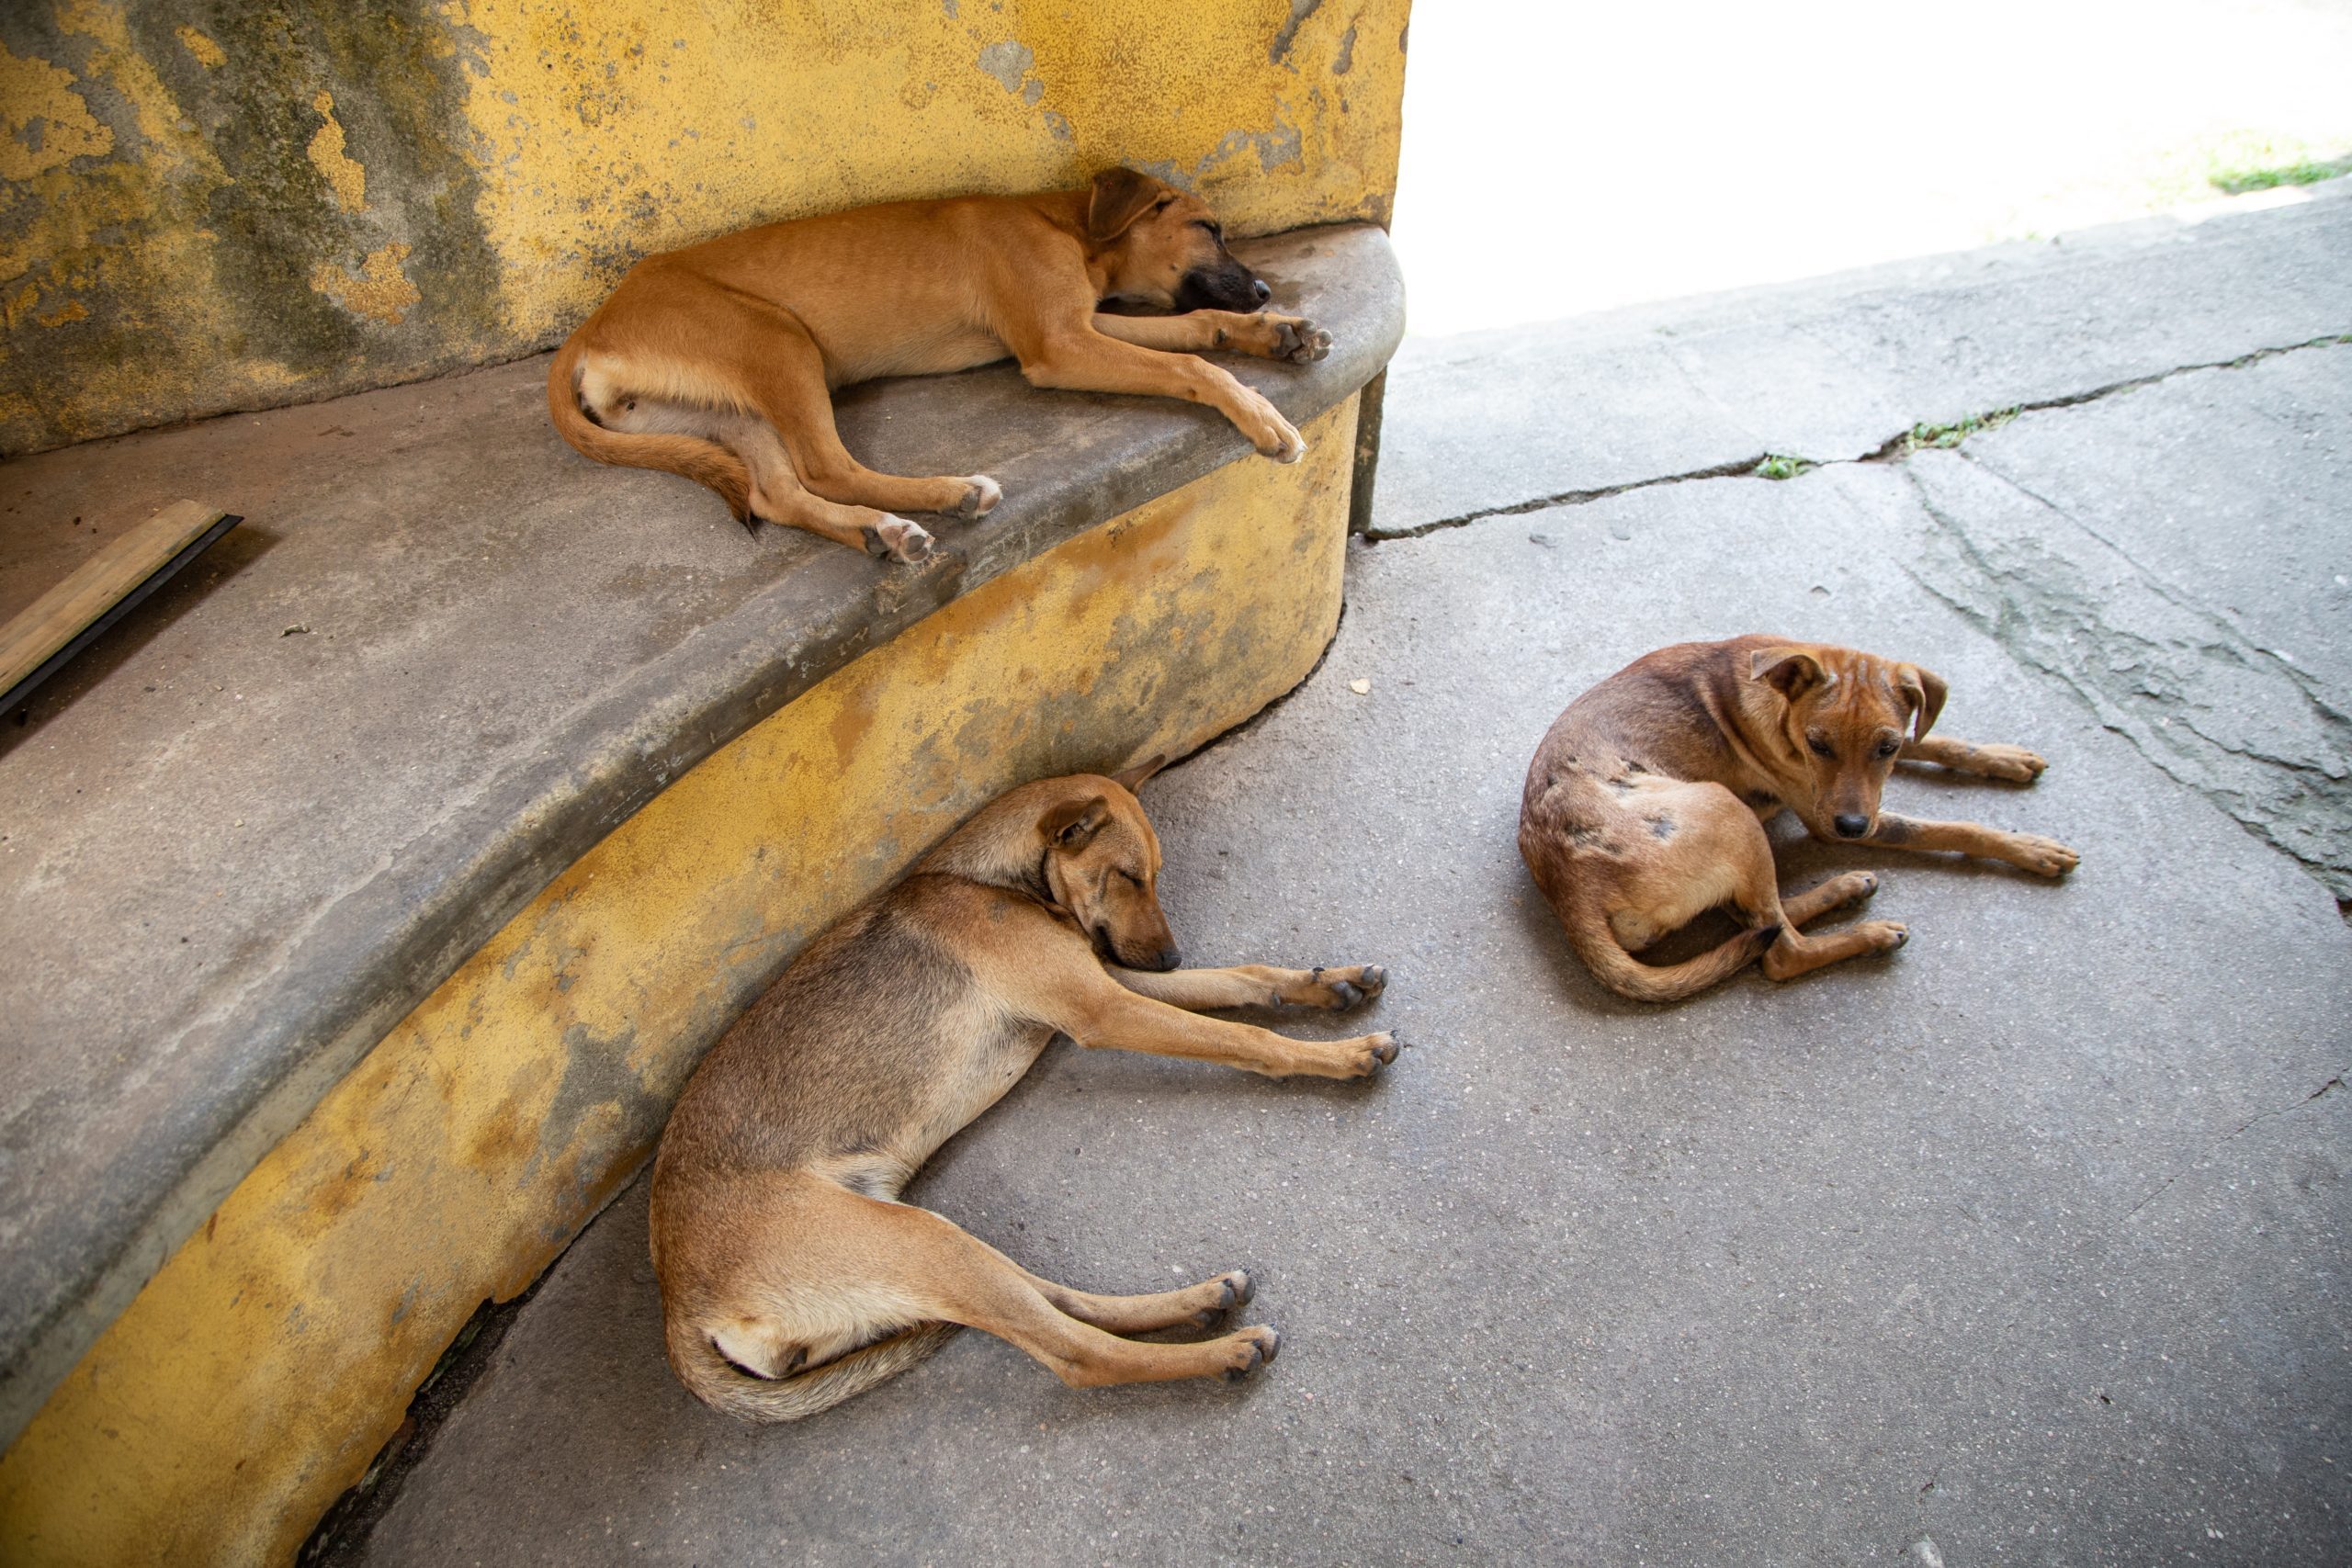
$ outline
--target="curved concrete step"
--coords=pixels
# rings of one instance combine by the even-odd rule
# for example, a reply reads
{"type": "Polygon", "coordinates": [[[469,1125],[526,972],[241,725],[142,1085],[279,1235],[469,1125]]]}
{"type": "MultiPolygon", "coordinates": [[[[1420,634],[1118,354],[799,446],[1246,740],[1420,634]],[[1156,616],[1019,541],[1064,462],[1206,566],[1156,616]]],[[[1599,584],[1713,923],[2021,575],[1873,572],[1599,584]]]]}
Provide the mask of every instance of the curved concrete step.
{"type": "MultiPolygon", "coordinates": [[[[994,473],[1006,499],[981,525],[935,527],[948,553],[922,570],[887,567],[788,529],[748,538],[710,494],[671,476],[598,468],[565,448],[546,423],[539,358],[456,378],[89,445],[9,464],[6,501],[30,544],[0,575],[0,609],[104,533],[184,494],[244,513],[245,526],[38,695],[28,726],[0,734],[0,944],[11,955],[0,1004],[0,1440],[11,1439],[96,1334],[232,1187],[379,1040],[567,866],[701,759],[853,660],[949,603],[1099,524],[1249,455],[1218,415],[1173,401],[1033,391],[1008,367],[857,389],[841,400],[843,437],[863,460],[885,471],[994,473]]],[[[1377,229],[1298,231],[1236,247],[1275,286],[1277,302],[1332,329],[1332,356],[1311,367],[1226,360],[1299,424],[1341,403],[1381,368],[1403,333],[1402,282],[1377,229]]]]}

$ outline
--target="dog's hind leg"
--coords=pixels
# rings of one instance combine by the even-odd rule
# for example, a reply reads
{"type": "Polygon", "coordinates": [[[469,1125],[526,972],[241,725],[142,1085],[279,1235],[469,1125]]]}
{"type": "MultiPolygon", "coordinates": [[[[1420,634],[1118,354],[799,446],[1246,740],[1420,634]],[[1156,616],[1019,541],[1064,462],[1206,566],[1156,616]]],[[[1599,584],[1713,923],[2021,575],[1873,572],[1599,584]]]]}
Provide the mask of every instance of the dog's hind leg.
{"type": "Polygon", "coordinates": [[[1268,1326],[1248,1326],[1204,1342],[1168,1344],[1128,1341],[1087,1318],[1109,1318],[1127,1332],[1206,1322],[1202,1314],[1245,1300],[1246,1276],[1224,1275],[1187,1291],[1146,1297],[1094,1297],[1042,1280],[942,1217],[918,1208],[867,1200],[879,1210],[867,1224],[888,1228],[884,1248],[899,1287],[921,1305],[923,1316],[980,1329],[1013,1343],[1076,1388],[1213,1376],[1244,1377],[1275,1358],[1279,1337],[1268,1326]]]}
{"type": "Polygon", "coordinates": [[[742,367],[746,385],[754,404],[777,432],[804,486],[829,502],[884,509],[943,513],[968,520],[986,514],[1002,495],[997,481],[985,474],[958,477],[903,477],[879,473],[858,462],[840,440],[822,353],[797,318],[777,308],[774,328],[761,341],[758,360],[742,367]]]}
{"type": "Polygon", "coordinates": [[[1255,1288],[1248,1273],[1237,1269],[1176,1291],[1131,1295],[1105,1295],[1080,1292],[1023,1270],[1023,1276],[1058,1312],[1114,1334],[1127,1335],[1177,1327],[1208,1328],[1224,1320],[1230,1312],[1251,1300],[1255,1288]]]}
{"type": "Polygon", "coordinates": [[[744,463],[750,476],[743,521],[755,529],[763,521],[799,527],[841,544],[902,563],[919,563],[933,553],[933,536],[920,525],[888,513],[843,506],[809,493],[803,486],[777,433],[761,414],[689,405],[649,397],[631,397],[616,401],[605,418],[608,426],[631,434],[674,434],[696,435],[725,446],[744,463]]]}
{"type": "Polygon", "coordinates": [[[1799,894],[1783,897],[1781,901],[1781,918],[1785,922],[1800,925],[1809,923],[1844,906],[1868,898],[1878,889],[1877,877],[1867,872],[1843,873],[1799,894]]]}

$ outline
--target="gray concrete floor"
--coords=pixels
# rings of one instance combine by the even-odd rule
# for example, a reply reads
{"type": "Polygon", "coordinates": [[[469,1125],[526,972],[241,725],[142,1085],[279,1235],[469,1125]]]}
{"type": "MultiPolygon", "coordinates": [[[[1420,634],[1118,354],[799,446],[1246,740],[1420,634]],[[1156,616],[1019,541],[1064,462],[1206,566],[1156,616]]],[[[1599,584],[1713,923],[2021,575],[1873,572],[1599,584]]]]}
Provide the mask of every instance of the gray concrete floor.
{"type": "MultiPolygon", "coordinates": [[[[802,1426],[752,1431],[702,1409],[665,1370],[639,1185],[587,1232],[522,1313],[354,1559],[379,1564],[642,1562],[2341,1562],[2352,1554],[2346,1234],[2352,939],[2342,914],[2352,671],[2352,345],[2234,307],[2229,288],[2174,295],[2199,350],[2141,385],[2005,388],[1984,368],[1951,408],[1928,373],[1888,424],[2046,400],[1956,450],[1826,464],[1791,480],[1637,475],[1599,497],[1496,514],[1512,464],[1558,467],[1556,452],[1476,451],[1476,423],[1408,357],[1391,383],[1388,463],[1419,532],[1354,548],[1347,619],[1323,669],[1273,714],[1147,786],[1168,852],[1163,895],[1192,962],[1385,962],[1395,977],[1373,1015],[1413,1046],[1376,1085],[1278,1084],[1184,1064],[1058,1046],[910,1193],[1049,1276],[1127,1292],[1249,1265],[1283,1355],[1252,1384],[1071,1392],[997,1340],[968,1333],[899,1381],[802,1426]],[[1853,643],[1930,664],[1950,680],[1949,732],[2032,745],[2053,765],[2031,789],[1905,776],[1894,803],[2054,835],[2084,853],[2064,885],[1986,866],[1792,842],[1788,882],[1866,864],[1883,874],[1872,913],[1909,923],[1908,947],[1776,987],[1752,973],[1682,1007],[1645,1010],[1602,994],[1568,952],[1515,857],[1515,807],[1532,744],[1571,695],[1654,645],[1754,630],[1853,643]]],[[[2105,270],[2025,276],[2074,334],[2028,367],[2093,357],[2105,299],[2161,297],[2209,243],[2240,246],[2252,294],[2295,254],[2352,262],[2352,203],[2188,240],[2119,241],[2105,270]]],[[[1553,387],[1663,417],[1724,412],[1673,355],[1578,362],[1583,327],[1497,371],[1496,403],[1553,387]]],[[[1861,335],[1891,311],[1951,312],[1969,274],[1809,289],[1804,307],[1861,335]]],[[[1735,340],[1750,364],[1797,303],[1762,296],[1692,306],[1677,355],[1735,340]]],[[[1982,342],[2020,306],[1995,290],[1949,330],[1982,342]]],[[[1864,359],[1816,327],[1808,375],[1834,382],[1864,359]]],[[[1560,450],[1608,445],[1606,412],[1548,436],[1560,450]]],[[[1352,1020],[1283,1017],[1297,1034],[1352,1033],[1352,1020]]]]}

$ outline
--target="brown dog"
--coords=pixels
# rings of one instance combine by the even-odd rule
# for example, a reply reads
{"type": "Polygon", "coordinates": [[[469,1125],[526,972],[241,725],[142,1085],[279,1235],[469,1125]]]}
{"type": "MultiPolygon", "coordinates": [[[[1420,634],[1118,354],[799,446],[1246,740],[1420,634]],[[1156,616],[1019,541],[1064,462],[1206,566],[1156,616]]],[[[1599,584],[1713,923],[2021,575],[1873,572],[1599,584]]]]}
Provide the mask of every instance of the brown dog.
{"type": "Polygon", "coordinates": [[[1396,1055],[1388,1033],[1313,1043],[1182,1010],[1284,1003],[1345,1010],[1382,991],[1380,968],[1182,970],[1155,892],[1159,844],[1127,780],[1082,775],[1027,784],[996,800],[922,860],[906,878],[821,934],[716,1045],[687,1085],[662,1141],[651,1190],[651,1248],[663,1300],[669,1361],[690,1391],[718,1410],[757,1421],[794,1419],[827,1408],[911,1365],[961,1324],[1008,1338],[1075,1387],[1250,1372],[1276,1355],[1275,1331],[1256,1325],[1198,1343],[1140,1343],[1120,1336],[1215,1323],[1252,1293],[1248,1275],[1232,1271],[1182,1290],[1136,1296],[1091,1295],[1037,1277],[944,1219],[895,1199],[934,1149],[1006,1093],[1059,1031],[1081,1043],[1219,1063],[1274,1077],[1366,1077],[1396,1055]]]}
{"type": "Polygon", "coordinates": [[[1849,872],[1783,902],[1764,824],[1782,810],[1793,811],[1815,839],[1994,858],[2052,877],[2077,864],[2076,852],[2048,839],[1969,824],[1919,820],[1880,810],[1882,786],[1899,758],[2017,783],[2031,783],[2047,766],[2041,758],[2015,745],[1976,745],[1928,734],[1946,699],[1946,682],[1928,670],[1849,649],[1752,635],[1722,642],[1678,644],[1646,655],[1587,692],[1560,715],[1537,750],[1525,784],[1518,839],[1522,855],[1577,953],[1609,988],[1637,1001],[1677,1000],[1721,980],[1760,956],[1768,976],[1784,980],[1860,953],[1892,951],[1907,939],[1903,924],[1871,920],[1813,937],[1798,927],[1877,889],[1872,874],[1849,872]],[[1727,904],[1747,931],[1687,963],[1654,967],[1631,957],[1708,909],[1727,904]]]}
{"type": "Polygon", "coordinates": [[[931,534],[895,513],[910,510],[976,518],[996,504],[1001,490],[989,476],[902,478],[867,470],[840,443],[830,400],[832,389],[878,377],[956,371],[1012,355],[1035,386],[1183,398],[1222,411],[1260,452],[1289,463],[1304,453],[1302,438],[1269,400],[1222,368],[1181,351],[1224,348],[1301,363],[1324,357],[1331,339],[1302,318],[1256,313],[1272,291],[1227,250],[1219,224],[1198,198],[1128,169],[1113,169],[1081,191],[899,203],[752,229],[641,261],[560,350],[549,369],[548,403],[556,428],[576,449],[601,462],[675,471],[718,491],[739,521],[786,523],[899,561],[922,561],[933,551],[931,534]],[[1104,313],[1098,307],[1114,299],[1187,312],[1170,317],[1104,313]]]}

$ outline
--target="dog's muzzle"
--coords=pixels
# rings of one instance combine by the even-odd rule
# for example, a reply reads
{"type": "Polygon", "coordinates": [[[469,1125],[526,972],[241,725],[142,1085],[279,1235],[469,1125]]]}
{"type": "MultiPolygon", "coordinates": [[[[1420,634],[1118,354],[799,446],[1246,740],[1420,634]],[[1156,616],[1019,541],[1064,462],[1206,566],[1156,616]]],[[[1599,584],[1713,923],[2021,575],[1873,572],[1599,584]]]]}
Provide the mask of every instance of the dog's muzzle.
{"type": "Polygon", "coordinates": [[[1229,258],[1214,267],[1197,268],[1184,274],[1175,297],[1175,307],[1180,312],[1205,309],[1218,309],[1247,313],[1257,310],[1271,299],[1272,288],[1239,263],[1229,258]]]}

